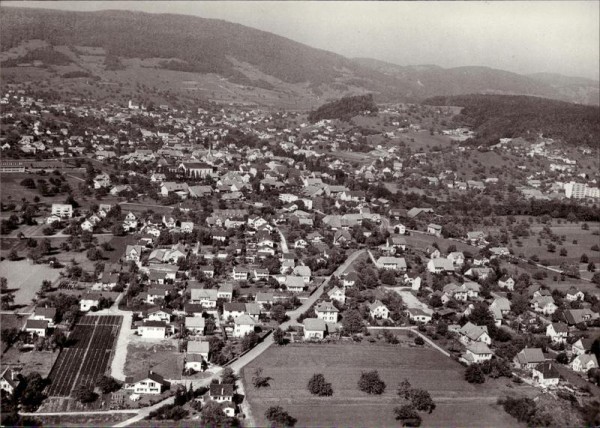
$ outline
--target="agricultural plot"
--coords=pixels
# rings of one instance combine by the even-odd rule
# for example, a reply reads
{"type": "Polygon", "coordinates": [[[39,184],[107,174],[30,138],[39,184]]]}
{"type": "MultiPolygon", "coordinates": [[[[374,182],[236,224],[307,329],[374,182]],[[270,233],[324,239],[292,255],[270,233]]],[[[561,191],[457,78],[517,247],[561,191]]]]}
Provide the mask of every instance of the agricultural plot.
{"type": "Polygon", "coordinates": [[[75,327],[70,339],[75,342],[73,346],[64,349],[57,360],[49,376],[51,383],[48,389],[48,396],[66,397],[70,395],[74,387],[81,384],[94,386],[99,376],[105,373],[110,361],[114,345],[122,320],[121,316],[88,316],[83,317],[75,327]]]}
{"type": "MultiPolygon", "coordinates": [[[[280,405],[298,420],[297,426],[398,426],[398,422],[394,419],[393,408],[400,404],[396,391],[399,382],[406,378],[416,387],[428,390],[438,406],[432,414],[422,414],[424,426],[481,426],[481,421],[485,421],[486,426],[515,426],[516,422],[496,404],[497,397],[517,393],[506,379],[487,382],[483,385],[472,385],[463,380],[464,368],[458,363],[429,348],[410,348],[388,345],[352,344],[333,344],[329,345],[290,345],[283,347],[272,347],[245,368],[242,375],[248,399],[258,426],[269,426],[263,415],[270,406],[280,405]],[[377,370],[388,387],[381,396],[370,396],[358,390],[357,384],[361,371],[377,370]],[[307,390],[308,379],[315,373],[323,373],[327,381],[332,383],[334,393],[332,397],[314,397],[307,390]],[[257,367],[263,367],[263,375],[272,377],[271,387],[256,390],[252,385],[252,376],[257,367]]],[[[520,393],[529,391],[529,387],[519,387],[520,393]]]]}

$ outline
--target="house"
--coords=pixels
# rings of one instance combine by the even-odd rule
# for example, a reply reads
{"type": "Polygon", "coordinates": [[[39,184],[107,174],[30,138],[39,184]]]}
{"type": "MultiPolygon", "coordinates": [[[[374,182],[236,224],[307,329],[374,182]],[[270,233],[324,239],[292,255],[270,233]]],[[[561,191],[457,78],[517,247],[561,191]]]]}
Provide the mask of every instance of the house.
{"type": "Polygon", "coordinates": [[[182,233],[192,233],[194,227],[194,223],[189,221],[184,221],[186,222],[181,222],[180,229],[182,233]]]}
{"type": "Polygon", "coordinates": [[[238,302],[230,303],[223,303],[223,308],[222,319],[227,320],[230,318],[235,319],[242,315],[246,313],[245,303],[236,303],[238,302]]]}
{"type": "Polygon", "coordinates": [[[127,262],[132,261],[138,263],[139,263],[141,258],[142,252],[142,246],[138,245],[127,245],[126,247],[125,254],[125,258],[127,262]]]}
{"type": "Polygon", "coordinates": [[[326,322],[321,319],[315,318],[307,318],[303,320],[304,334],[304,340],[320,340],[324,338],[325,333],[327,330],[326,322]]]}
{"type": "Polygon", "coordinates": [[[248,279],[250,273],[250,270],[239,266],[235,266],[232,271],[232,276],[234,280],[243,281],[249,280],[248,279]]]}
{"type": "Polygon", "coordinates": [[[225,283],[220,286],[217,290],[217,298],[220,298],[227,302],[231,302],[231,301],[233,297],[233,285],[229,283],[225,283]]]}
{"type": "Polygon", "coordinates": [[[470,231],[472,232],[467,232],[467,241],[472,245],[482,245],[486,243],[485,239],[485,235],[483,231],[470,231]]]}
{"type": "Polygon", "coordinates": [[[271,293],[262,293],[260,292],[256,294],[255,298],[255,302],[258,304],[263,308],[267,305],[272,305],[274,301],[274,295],[271,293]]]}
{"type": "Polygon", "coordinates": [[[392,235],[387,238],[386,242],[383,246],[383,250],[389,252],[387,253],[395,254],[398,252],[405,251],[407,243],[405,238],[401,236],[397,235],[392,235]]]}
{"type": "Polygon", "coordinates": [[[582,323],[586,323],[595,320],[599,318],[599,314],[587,308],[582,309],[571,309],[563,311],[563,317],[568,325],[574,325],[582,323]]]}
{"type": "Polygon", "coordinates": [[[19,386],[20,380],[18,376],[20,374],[17,371],[7,367],[5,368],[0,376],[0,390],[4,391],[8,394],[12,395],[16,388],[19,386]]]}
{"type": "Polygon", "coordinates": [[[299,276],[291,276],[287,275],[284,283],[288,291],[298,293],[303,291],[305,286],[304,278],[299,276]]]}
{"type": "Polygon", "coordinates": [[[50,327],[52,327],[53,322],[56,317],[56,308],[40,307],[36,307],[33,314],[32,314],[29,319],[42,320],[48,321],[50,327]]]}
{"type": "Polygon", "coordinates": [[[85,312],[89,311],[93,307],[98,308],[100,299],[103,296],[99,293],[90,292],[81,296],[80,301],[80,311],[85,312]]]}
{"type": "Polygon", "coordinates": [[[138,221],[136,216],[131,212],[129,212],[126,216],[124,220],[122,225],[124,230],[126,231],[135,230],[138,226],[138,221]]]}
{"type": "Polygon", "coordinates": [[[329,323],[336,323],[338,320],[339,310],[330,302],[322,302],[315,306],[315,311],[317,318],[329,323]]]}
{"type": "Polygon", "coordinates": [[[345,294],[345,290],[335,286],[335,287],[328,291],[327,293],[328,297],[332,300],[334,300],[342,304],[345,304],[346,297],[345,294]]]}
{"type": "Polygon", "coordinates": [[[406,284],[410,285],[412,290],[415,291],[419,291],[420,289],[422,280],[419,274],[414,272],[410,272],[412,273],[405,273],[404,277],[403,278],[406,284]]]}
{"type": "Polygon", "coordinates": [[[565,343],[568,337],[568,328],[566,324],[558,322],[552,323],[547,326],[546,331],[546,336],[550,337],[553,343],[565,343]]]}
{"type": "Polygon", "coordinates": [[[452,261],[445,258],[437,258],[433,259],[430,259],[427,265],[427,269],[430,273],[439,274],[454,272],[454,265],[452,261]]]}
{"type": "Polygon", "coordinates": [[[404,258],[382,256],[377,260],[376,265],[379,269],[396,270],[401,272],[405,272],[407,268],[406,262],[404,258]]]}
{"type": "Polygon", "coordinates": [[[189,189],[187,183],[163,182],[162,181],[160,188],[161,195],[166,198],[171,193],[175,193],[181,197],[185,198],[189,192],[189,189]]]}
{"type": "Polygon", "coordinates": [[[309,266],[301,265],[294,267],[292,274],[294,276],[298,276],[302,277],[306,285],[310,282],[312,272],[309,266]]]}
{"type": "Polygon", "coordinates": [[[443,294],[449,298],[453,298],[458,301],[468,301],[468,294],[466,289],[462,286],[460,286],[454,283],[449,283],[444,286],[442,292],[443,290],[443,294]]]}
{"type": "Polygon", "coordinates": [[[494,300],[490,306],[490,309],[495,308],[497,308],[503,316],[508,314],[511,310],[511,306],[510,302],[507,298],[503,297],[501,297],[494,299],[494,300]]]}
{"type": "Polygon", "coordinates": [[[172,309],[164,308],[163,309],[155,307],[147,310],[145,314],[144,319],[150,321],[162,321],[168,323],[170,322],[173,313],[172,309]]]}
{"type": "Polygon", "coordinates": [[[463,282],[462,287],[465,291],[466,289],[468,299],[477,299],[479,296],[479,294],[481,287],[478,283],[470,281],[468,281],[464,283],[463,282]]]}
{"type": "Polygon", "coordinates": [[[358,279],[358,275],[357,273],[353,271],[354,272],[347,273],[342,276],[342,283],[345,289],[346,288],[353,287],[358,279]]]}
{"type": "Polygon", "coordinates": [[[513,278],[506,274],[505,273],[498,281],[498,286],[501,288],[505,288],[509,290],[509,291],[513,291],[514,290],[515,282],[513,278]]]}
{"type": "Polygon", "coordinates": [[[168,285],[164,285],[160,286],[158,285],[148,289],[146,298],[146,302],[150,304],[155,304],[157,299],[163,299],[169,294],[171,290],[175,290],[172,286],[168,285]]]}
{"type": "Polygon", "coordinates": [[[219,403],[228,402],[232,402],[234,393],[234,384],[210,383],[209,395],[210,399],[219,403]]]}
{"type": "Polygon", "coordinates": [[[577,356],[570,364],[570,366],[574,371],[579,372],[584,372],[584,373],[593,368],[598,368],[598,362],[596,356],[593,354],[583,354],[577,356]]]}
{"type": "Polygon", "coordinates": [[[568,301],[583,301],[584,297],[584,293],[574,287],[570,287],[566,293],[566,296],[565,296],[568,301]]]}
{"type": "Polygon", "coordinates": [[[431,235],[433,235],[437,237],[440,237],[442,233],[442,226],[435,224],[429,224],[427,227],[427,233],[431,235]]]}
{"type": "Polygon", "coordinates": [[[71,218],[72,218],[73,214],[73,206],[70,204],[65,204],[53,203],[52,206],[51,211],[51,215],[56,216],[62,219],[71,218]]]}
{"type": "Polygon", "coordinates": [[[31,319],[27,319],[24,330],[31,335],[36,335],[39,337],[44,337],[48,334],[49,322],[46,320],[31,319]]]}
{"type": "Polygon", "coordinates": [[[187,341],[187,356],[194,355],[198,355],[208,362],[210,351],[210,343],[206,341],[187,341]]]}
{"type": "Polygon", "coordinates": [[[409,317],[409,319],[415,322],[422,323],[428,323],[432,320],[432,315],[420,309],[416,308],[410,308],[406,310],[406,312],[409,317]]]}
{"type": "Polygon", "coordinates": [[[430,259],[436,259],[441,257],[441,253],[439,249],[433,246],[427,246],[425,249],[425,253],[427,254],[430,259]]]}
{"type": "Polygon", "coordinates": [[[158,395],[169,388],[169,384],[163,377],[151,370],[148,375],[142,376],[136,379],[127,379],[124,388],[132,391],[136,394],[149,394],[158,395]]]}
{"type": "Polygon", "coordinates": [[[153,339],[165,339],[167,331],[167,324],[163,321],[145,321],[137,327],[137,331],[140,336],[144,338],[153,339]]]}
{"type": "Polygon", "coordinates": [[[368,306],[370,314],[371,317],[375,319],[387,319],[389,316],[389,310],[381,301],[377,300],[368,306]]]}
{"type": "MultiPolygon", "coordinates": [[[[184,371],[189,372],[202,372],[206,368],[208,363],[206,359],[202,356],[198,354],[186,354],[184,361],[184,371]]],[[[201,342],[207,344],[209,342],[201,342]]],[[[194,341],[190,343],[195,343],[194,341]]]]}
{"type": "Polygon", "coordinates": [[[465,272],[464,275],[473,278],[484,280],[492,273],[492,269],[488,267],[472,267],[465,272]]]}
{"type": "Polygon", "coordinates": [[[249,333],[254,332],[256,321],[246,314],[237,317],[234,321],[234,326],[233,337],[242,337],[249,333]]]}
{"type": "Polygon", "coordinates": [[[573,354],[577,355],[588,354],[586,353],[591,353],[592,346],[595,340],[595,338],[581,338],[575,342],[572,346],[572,350],[573,354]]]}
{"type": "Polygon", "coordinates": [[[551,362],[544,362],[535,366],[532,371],[532,377],[534,381],[544,388],[552,386],[557,386],[560,379],[560,375],[558,371],[555,367],[551,362]]]}
{"type": "Polygon", "coordinates": [[[350,234],[347,230],[337,230],[335,234],[334,235],[333,241],[333,245],[338,246],[344,246],[348,244],[348,243],[352,241],[352,238],[350,234]]]}
{"type": "Polygon", "coordinates": [[[521,369],[532,369],[538,365],[538,364],[543,363],[546,359],[543,354],[541,348],[526,348],[522,350],[514,357],[513,362],[516,368],[521,369]]]}
{"type": "Polygon", "coordinates": [[[506,256],[510,255],[510,250],[506,247],[492,247],[488,249],[491,253],[491,258],[506,256]]]}
{"type": "Polygon", "coordinates": [[[205,318],[196,316],[190,317],[185,317],[185,329],[193,335],[204,335],[205,327],[205,318]]]}
{"type": "Polygon", "coordinates": [[[217,290],[211,289],[206,289],[192,288],[190,292],[190,303],[197,303],[201,304],[204,308],[216,308],[217,298],[218,300],[218,294],[217,290]]]}
{"type": "Polygon", "coordinates": [[[466,352],[462,355],[462,360],[468,364],[479,363],[488,360],[492,359],[492,352],[489,348],[488,345],[482,342],[473,342],[466,346],[466,352]]]}
{"type": "Polygon", "coordinates": [[[452,262],[454,266],[459,267],[463,265],[465,260],[464,254],[461,252],[456,251],[458,252],[452,252],[448,254],[447,259],[451,261],[452,262]]]}
{"type": "Polygon", "coordinates": [[[478,326],[470,322],[468,322],[458,330],[460,336],[460,340],[463,344],[467,345],[473,342],[481,342],[490,345],[492,341],[490,335],[489,337],[487,326],[478,326]]]}
{"type": "Polygon", "coordinates": [[[534,311],[546,315],[552,315],[559,307],[554,303],[554,299],[550,296],[541,296],[539,297],[534,297],[531,302],[531,306],[534,311]]]}

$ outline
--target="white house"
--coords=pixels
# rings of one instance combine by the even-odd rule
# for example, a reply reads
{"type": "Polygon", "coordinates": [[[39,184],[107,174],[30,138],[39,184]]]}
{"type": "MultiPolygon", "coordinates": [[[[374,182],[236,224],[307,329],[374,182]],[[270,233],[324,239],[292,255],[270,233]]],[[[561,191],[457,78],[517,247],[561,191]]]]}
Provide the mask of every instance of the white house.
{"type": "Polygon", "coordinates": [[[156,395],[161,394],[164,390],[168,389],[169,385],[162,376],[154,372],[150,371],[148,375],[134,380],[130,380],[126,383],[124,388],[132,391],[136,394],[151,394],[156,395]]]}
{"type": "Polygon", "coordinates": [[[585,296],[584,297],[584,293],[580,290],[579,290],[574,287],[570,287],[566,294],[565,298],[569,301],[583,301],[585,296]]]}
{"type": "Polygon", "coordinates": [[[382,256],[377,260],[376,265],[378,269],[397,270],[402,272],[406,271],[407,266],[404,258],[382,256]]]}
{"type": "Polygon", "coordinates": [[[144,338],[153,339],[164,339],[166,336],[167,328],[167,324],[163,321],[145,321],[143,324],[139,325],[137,330],[139,335],[144,338]]]}
{"type": "Polygon", "coordinates": [[[454,265],[452,261],[448,259],[444,258],[434,258],[430,259],[427,265],[427,270],[431,273],[439,274],[443,273],[454,272],[454,265]]]}
{"type": "Polygon", "coordinates": [[[48,326],[49,324],[47,320],[27,319],[24,330],[31,335],[36,335],[40,337],[46,337],[48,330],[48,326]]]}
{"type": "Polygon", "coordinates": [[[93,307],[99,307],[99,301],[102,296],[101,294],[97,293],[90,292],[85,294],[81,296],[80,302],[80,311],[85,312],[89,311],[93,307]]]}
{"type": "Polygon", "coordinates": [[[377,300],[375,302],[369,305],[370,316],[375,319],[387,319],[389,316],[389,310],[381,301],[377,300]]]}
{"type": "Polygon", "coordinates": [[[511,291],[513,291],[514,290],[515,282],[513,278],[505,274],[498,281],[498,286],[501,288],[505,288],[511,291]]]}
{"type": "Polygon", "coordinates": [[[325,321],[317,318],[307,318],[303,320],[304,334],[304,340],[320,340],[324,338],[325,333],[327,329],[325,321]]]}
{"type": "Polygon", "coordinates": [[[406,310],[406,312],[411,320],[418,323],[428,323],[432,320],[432,315],[420,309],[416,308],[410,308],[406,310]]]}
{"type": "Polygon", "coordinates": [[[435,236],[440,237],[442,233],[442,226],[435,224],[429,224],[427,227],[427,233],[435,236]]]}
{"type": "Polygon", "coordinates": [[[593,354],[582,354],[584,355],[579,355],[570,363],[570,367],[577,372],[586,372],[593,368],[598,368],[598,362],[596,356],[593,354]]]}
{"type": "Polygon", "coordinates": [[[468,364],[477,363],[492,359],[492,351],[489,349],[488,345],[482,342],[473,342],[466,346],[466,351],[461,358],[468,364]]]}
{"type": "Polygon", "coordinates": [[[345,290],[335,286],[335,287],[328,291],[327,296],[332,300],[334,300],[342,304],[345,304],[346,297],[345,294],[345,290]]]}
{"type": "Polygon", "coordinates": [[[546,331],[546,336],[550,337],[553,343],[565,343],[568,337],[568,327],[565,323],[555,322],[557,323],[552,323],[547,326],[546,331]]]}
{"type": "Polygon", "coordinates": [[[193,335],[203,335],[205,328],[205,318],[199,316],[195,316],[191,317],[185,317],[185,329],[193,335]]]}
{"type": "Polygon", "coordinates": [[[246,314],[240,316],[234,320],[234,326],[233,337],[242,337],[249,333],[254,332],[256,321],[246,314]]]}
{"type": "Polygon", "coordinates": [[[332,323],[336,323],[338,320],[339,310],[330,302],[322,302],[315,306],[315,312],[318,319],[321,319],[326,322],[332,323]]]}
{"type": "Polygon", "coordinates": [[[0,376],[0,389],[7,393],[12,395],[14,391],[18,386],[20,382],[18,375],[19,373],[13,369],[6,367],[0,376]]]}
{"type": "Polygon", "coordinates": [[[545,362],[537,365],[532,371],[532,376],[533,380],[543,387],[557,386],[559,382],[560,378],[560,374],[551,362],[545,362]]]}
{"type": "Polygon", "coordinates": [[[465,325],[460,328],[458,332],[460,336],[460,339],[463,344],[467,345],[474,342],[481,342],[487,345],[491,345],[492,340],[488,333],[487,326],[478,326],[468,321],[465,325]]]}
{"type": "Polygon", "coordinates": [[[70,204],[65,204],[53,203],[52,205],[51,214],[59,217],[64,219],[65,218],[71,218],[73,214],[73,206],[70,204]]]}

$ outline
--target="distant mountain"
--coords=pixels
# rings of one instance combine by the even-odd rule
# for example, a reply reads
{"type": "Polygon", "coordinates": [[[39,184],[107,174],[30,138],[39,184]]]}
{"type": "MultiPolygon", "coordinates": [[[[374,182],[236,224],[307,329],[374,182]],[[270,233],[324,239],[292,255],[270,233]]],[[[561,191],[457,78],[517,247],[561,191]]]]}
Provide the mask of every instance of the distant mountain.
{"type": "MultiPolygon", "coordinates": [[[[334,53],[313,48],[277,35],[229,22],[184,15],[161,14],[121,11],[77,12],[3,7],[0,16],[0,65],[5,68],[27,65],[41,69],[45,78],[61,78],[65,76],[87,76],[109,84],[132,85],[132,77],[138,80],[135,84],[159,88],[169,85],[178,91],[196,91],[208,97],[226,100],[249,100],[265,104],[281,102],[293,104],[299,99],[312,106],[344,96],[373,93],[377,101],[419,101],[430,96],[475,93],[527,94],[578,102],[598,103],[598,94],[588,84],[566,85],[544,79],[480,67],[466,67],[447,69],[435,66],[413,66],[405,67],[369,59],[352,60],[334,53]],[[61,53],[60,64],[50,58],[61,53]],[[71,66],[64,65],[65,57],[69,59],[71,66]]],[[[28,73],[12,73],[7,80],[28,78],[28,73]]],[[[40,78],[40,73],[31,73],[31,79],[40,78]]]]}

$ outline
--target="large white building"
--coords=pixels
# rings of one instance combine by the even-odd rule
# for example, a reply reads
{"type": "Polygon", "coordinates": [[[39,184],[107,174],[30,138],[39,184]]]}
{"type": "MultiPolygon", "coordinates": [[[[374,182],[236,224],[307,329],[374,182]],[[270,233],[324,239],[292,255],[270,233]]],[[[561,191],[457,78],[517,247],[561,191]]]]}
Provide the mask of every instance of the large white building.
{"type": "Polygon", "coordinates": [[[572,181],[564,185],[565,195],[568,198],[578,199],[589,198],[600,198],[600,188],[596,187],[590,187],[585,183],[578,183],[572,181]]]}

